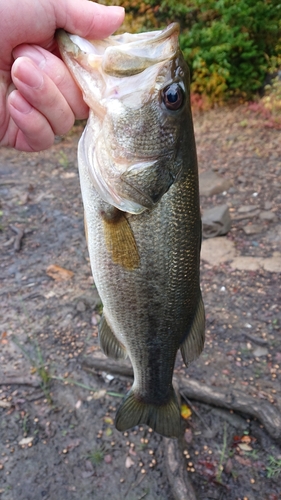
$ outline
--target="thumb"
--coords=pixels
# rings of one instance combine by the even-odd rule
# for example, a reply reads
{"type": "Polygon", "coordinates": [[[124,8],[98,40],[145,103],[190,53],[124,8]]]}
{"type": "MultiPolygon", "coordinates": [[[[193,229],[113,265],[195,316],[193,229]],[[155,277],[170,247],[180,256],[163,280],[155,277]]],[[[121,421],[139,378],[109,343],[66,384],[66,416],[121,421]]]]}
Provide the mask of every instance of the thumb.
{"type": "Polygon", "coordinates": [[[71,33],[87,38],[104,38],[110,35],[116,30],[117,30],[124,20],[125,11],[123,7],[115,6],[105,6],[86,0],[68,0],[60,1],[54,0],[54,5],[57,27],[62,28],[71,33]]]}

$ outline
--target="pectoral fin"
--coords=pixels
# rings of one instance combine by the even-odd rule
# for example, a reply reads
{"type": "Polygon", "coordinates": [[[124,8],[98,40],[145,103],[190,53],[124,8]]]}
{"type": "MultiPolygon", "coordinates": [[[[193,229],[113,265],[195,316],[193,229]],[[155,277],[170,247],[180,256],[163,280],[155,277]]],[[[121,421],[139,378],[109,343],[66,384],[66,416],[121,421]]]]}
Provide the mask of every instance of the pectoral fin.
{"type": "Polygon", "coordinates": [[[125,359],[127,356],[125,347],[121,344],[113,333],[108,324],[104,316],[102,316],[99,326],[99,340],[100,346],[105,355],[114,359],[125,359]]]}
{"type": "Polygon", "coordinates": [[[205,319],[204,306],[202,298],[200,292],[200,297],[198,303],[197,310],[191,327],[186,338],[180,347],[181,352],[184,362],[187,366],[200,355],[202,351],[204,346],[205,334],[205,319]]]}
{"type": "Polygon", "coordinates": [[[114,263],[120,265],[128,270],[133,270],[139,267],[140,260],[136,243],[131,227],[124,213],[114,207],[110,207],[107,211],[102,212],[103,223],[106,247],[111,256],[114,263]]]}
{"type": "Polygon", "coordinates": [[[121,175],[122,184],[120,187],[120,193],[126,198],[130,199],[148,209],[152,209],[161,198],[169,189],[176,179],[176,173],[171,170],[166,166],[172,164],[172,160],[169,156],[156,161],[139,163],[133,166],[121,175]]]}

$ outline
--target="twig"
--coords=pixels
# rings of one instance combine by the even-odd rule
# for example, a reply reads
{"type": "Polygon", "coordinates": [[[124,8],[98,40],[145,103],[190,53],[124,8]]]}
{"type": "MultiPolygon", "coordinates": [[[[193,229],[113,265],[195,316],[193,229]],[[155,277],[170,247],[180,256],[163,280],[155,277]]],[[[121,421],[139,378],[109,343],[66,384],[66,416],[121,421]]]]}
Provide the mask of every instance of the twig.
{"type": "Polygon", "coordinates": [[[106,371],[106,372],[124,376],[130,378],[134,376],[132,366],[128,363],[120,362],[113,360],[109,361],[106,357],[105,359],[100,358],[96,358],[84,358],[81,363],[82,367],[84,370],[92,373],[96,371],[106,371]]]}
{"type": "Polygon", "coordinates": [[[28,385],[36,388],[41,386],[41,382],[40,379],[31,375],[27,376],[13,375],[0,376],[0,385],[28,385]]]}
{"type": "Polygon", "coordinates": [[[24,229],[18,227],[13,225],[8,226],[16,233],[16,236],[14,242],[14,249],[16,252],[20,251],[21,247],[21,243],[25,233],[24,229]]]}
{"type": "MultiPolygon", "coordinates": [[[[76,381],[72,379],[65,378],[56,376],[51,376],[51,379],[57,380],[71,385],[75,385],[79,387],[83,388],[92,392],[98,392],[98,389],[94,388],[80,382],[76,381]]],[[[123,398],[125,396],[124,395],[114,392],[110,391],[106,391],[106,394],[110,396],[123,398]]]]}

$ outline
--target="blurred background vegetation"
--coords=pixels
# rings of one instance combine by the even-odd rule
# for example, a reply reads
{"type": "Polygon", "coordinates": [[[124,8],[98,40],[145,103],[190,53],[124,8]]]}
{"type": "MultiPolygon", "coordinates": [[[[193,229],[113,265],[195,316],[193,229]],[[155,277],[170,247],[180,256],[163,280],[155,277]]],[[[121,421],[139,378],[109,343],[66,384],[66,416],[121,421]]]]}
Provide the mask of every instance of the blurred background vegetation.
{"type": "MultiPolygon", "coordinates": [[[[267,97],[272,87],[274,95],[280,96],[281,76],[281,0],[130,0],[100,0],[98,3],[120,5],[126,8],[126,19],[121,31],[138,32],[163,28],[171,22],[178,21],[181,27],[180,45],[191,72],[191,92],[193,103],[199,107],[206,108],[216,103],[220,103],[234,99],[247,100],[253,99],[256,94],[265,90],[266,83],[271,82],[266,88],[267,97]],[[279,71],[280,85],[277,79],[279,71]]],[[[267,98],[267,107],[272,101],[267,98]]],[[[273,104],[276,108],[276,98],[273,104]]]]}

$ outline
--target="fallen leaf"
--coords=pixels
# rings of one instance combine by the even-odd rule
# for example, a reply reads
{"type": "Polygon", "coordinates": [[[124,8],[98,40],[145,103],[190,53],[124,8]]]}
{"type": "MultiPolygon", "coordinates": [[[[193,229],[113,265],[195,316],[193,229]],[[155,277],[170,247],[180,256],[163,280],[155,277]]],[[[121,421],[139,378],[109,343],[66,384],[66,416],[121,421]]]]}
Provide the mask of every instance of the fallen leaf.
{"type": "Polygon", "coordinates": [[[134,461],[128,456],[126,459],[125,463],[125,467],[128,468],[129,468],[134,465],[134,461]]]}
{"type": "Polygon", "coordinates": [[[247,444],[243,443],[239,443],[241,444],[238,444],[239,449],[243,451],[252,451],[253,448],[247,444]]]}
{"type": "Polygon", "coordinates": [[[20,440],[18,444],[21,446],[29,445],[34,439],[34,437],[27,437],[20,440]]]}
{"type": "Polygon", "coordinates": [[[79,438],[75,438],[77,439],[74,439],[69,442],[68,443],[66,447],[67,451],[70,451],[75,448],[79,446],[81,441],[79,438]]]}
{"type": "Polygon", "coordinates": [[[7,333],[8,332],[4,331],[1,336],[1,341],[0,339],[1,344],[7,344],[8,342],[7,337],[7,333]]]}
{"type": "Polygon", "coordinates": [[[10,403],[6,401],[0,400],[0,408],[9,408],[11,407],[11,403],[10,403]]]}
{"type": "Polygon", "coordinates": [[[248,444],[251,443],[252,439],[249,435],[245,435],[241,438],[241,442],[244,443],[248,444]]]}
{"type": "Polygon", "coordinates": [[[239,455],[235,455],[234,457],[236,461],[240,463],[242,465],[250,467],[252,466],[252,463],[250,459],[246,458],[243,457],[239,455]]]}
{"type": "Polygon", "coordinates": [[[110,417],[104,417],[104,422],[107,424],[113,425],[114,422],[112,418],[110,417]]]}
{"type": "Polygon", "coordinates": [[[185,419],[189,419],[192,414],[191,410],[186,404],[182,404],[184,405],[181,405],[181,416],[185,419]]]}
{"type": "Polygon", "coordinates": [[[192,442],[193,436],[191,429],[186,429],[184,434],[184,438],[187,443],[190,444],[192,442]]]}
{"type": "Polygon", "coordinates": [[[105,435],[109,437],[110,436],[111,436],[113,431],[112,430],[110,427],[107,427],[105,433],[105,435]]]}
{"type": "Polygon", "coordinates": [[[101,390],[94,392],[93,397],[93,399],[99,399],[105,396],[106,394],[106,390],[102,389],[101,390]]]}
{"type": "Polygon", "coordinates": [[[72,278],[74,274],[72,271],[66,269],[54,264],[51,265],[47,267],[46,273],[47,275],[56,281],[63,281],[68,280],[72,278]]]}
{"type": "Polygon", "coordinates": [[[232,472],[233,466],[231,458],[228,458],[228,459],[225,466],[224,465],[224,470],[226,474],[230,474],[232,472]]]}

